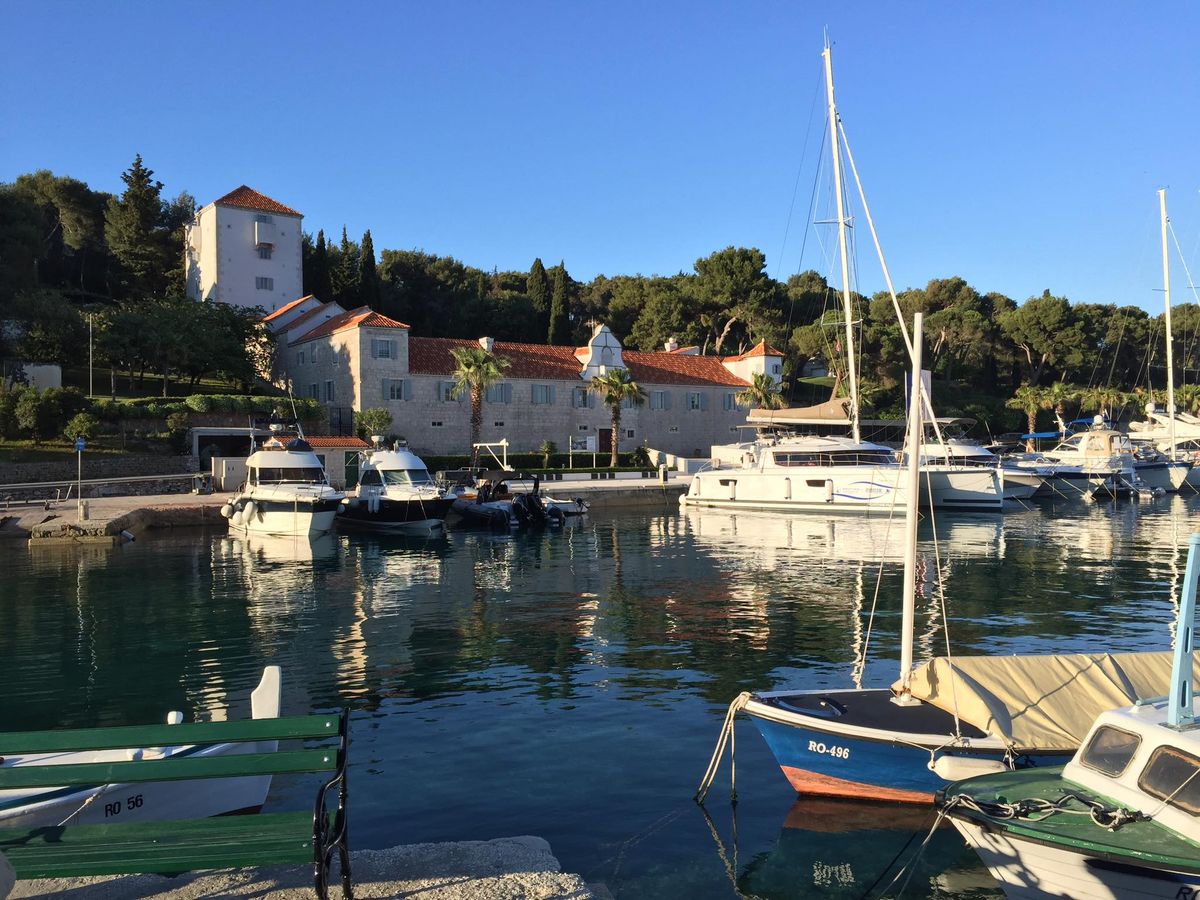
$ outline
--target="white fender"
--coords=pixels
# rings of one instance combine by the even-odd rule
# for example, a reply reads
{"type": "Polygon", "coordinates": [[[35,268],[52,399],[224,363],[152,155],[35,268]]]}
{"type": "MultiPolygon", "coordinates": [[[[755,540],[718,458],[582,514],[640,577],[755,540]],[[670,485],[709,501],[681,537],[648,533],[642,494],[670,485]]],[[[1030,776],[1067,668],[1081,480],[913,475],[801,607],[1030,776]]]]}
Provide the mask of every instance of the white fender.
{"type": "Polygon", "coordinates": [[[244,513],[239,510],[234,513],[230,520],[231,524],[238,526],[242,526],[244,519],[244,513]]]}
{"type": "Polygon", "coordinates": [[[1008,767],[1002,762],[998,760],[950,755],[941,755],[930,765],[930,769],[941,778],[948,782],[954,782],[975,776],[998,773],[1008,771],[1008,767]]]}
{"type": "Polygon", "coordinates": [[[252,499],[246,503],[244,510],[244,518],[246,522],[250,522],[254,518],[258,508],[257,504],[252,499]]]}
{"type": "Polygon", "coordinates": [[[233,506],[227,503],[220,508],[220,513],[224,518],[228,519],[232,516],[233,512],[233,506]]]}

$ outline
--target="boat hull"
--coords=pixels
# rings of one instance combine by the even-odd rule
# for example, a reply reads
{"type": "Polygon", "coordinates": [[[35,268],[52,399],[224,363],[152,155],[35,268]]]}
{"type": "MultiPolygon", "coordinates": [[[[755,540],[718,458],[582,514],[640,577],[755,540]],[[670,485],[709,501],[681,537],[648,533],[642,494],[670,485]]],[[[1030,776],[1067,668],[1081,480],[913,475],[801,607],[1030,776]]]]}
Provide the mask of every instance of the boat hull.
{"type": "Polygon", "coordinates": [[[249,535],[296,536],[319,536],[332,531],[340,504],[340,499],[328,499],[312,502],[304,501],[293,503],[283,501],[255,500],[255,514],[239,523],[231,519],[229,524],[230,532],[249,535]]]}
{"type": "MultiPolygon", "coordinates": [[[[1008,752],[1001,742],[960,723],[965,740],[955,740],[953,717],[924,704],[904,708],[890,703],[890,691],[835,691],[757,695],[745,708],[769,746],[785,777],[798,793],[819,796],[926,804],[933,804],[936,793],[950,783],[929,767],[935,756],[1003,763],[1008,752]],[[842,707],[844,715],[832,712],[842,707]]],[[[1052,765],[1065,763],[1070,753],[1038,755],[1024,760],[1030,764],[1052,765]]]]}
{"type": "MultiPolygon", "coordinates": [[[[0,828],[37,828],[65,824],[107,824],[163,821],[259,811],[266,799],[271,781],[271,775],[218,779],[207,779],[38,789],[33,791],[0,791],[0,828]]],[[[194,754],[209,757],[251,752],[274,752],[276,742],[219,745],[194,754]]],[[[72,758],[80,754],[22,755],[6,760],[6,765],[41,764],[57,760],[62,763],[92,761],[72,758]]],[[[191,748],[182,747],[167,755],[192,755],[191,748]]]]}
{"type": "Polygon", "coordinates": [[[443,527],[445,518],[454,503],[453,499],[443,498],[428,500],[391,500],[382,497],[372,503],[357,497],[359,503],[346,503],[336,521],[339,528],[396,533],[426,533],[443,527]]]}
{"type": "Polygon", "coordinates": [[[952,814],[951,821],[1010,898],[1054,898],[1069,897],[1081,900],[1089,898],[1156,898],[1193,897],[1200,893],[1200,867],[1189,871],[1158,868],[1111,860],[1015,836],[1001,829],[994,829],[952,814]]]}

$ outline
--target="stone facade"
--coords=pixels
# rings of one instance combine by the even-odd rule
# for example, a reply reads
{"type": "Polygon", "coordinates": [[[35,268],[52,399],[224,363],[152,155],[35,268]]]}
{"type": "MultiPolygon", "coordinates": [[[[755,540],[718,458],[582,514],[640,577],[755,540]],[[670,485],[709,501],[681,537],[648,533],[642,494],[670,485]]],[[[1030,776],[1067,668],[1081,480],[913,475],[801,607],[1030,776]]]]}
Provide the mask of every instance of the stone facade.
{"type": "MultiPolygon", "coordinates": [[[[642,445],[682,455],[708,456],[712,444],[733,442],[748,413],[735,400],[755,372],[768,372],[778,384],[782,357],[763,345],[740,357],[701,357],[694,348],[653,353],[628,352],[606,326],[597,326],[588,344],[581,348],[505,343],[482,338],[476,343],[511,361],[505,380],[490,390],[483,404],[482,442],[508,439],[511,452],[535,451],[547,439],[566,452],[571,442],[607,453],[611,436],[611,414],[598,395],[588,392],[590,379],[612,368],[627,368],[646,394],[645,404],[622,409],[618,447],[626,452],[642,445]]],[[[353,311],[305,297],[266,319],[279,339],[280,373],[297,396],[318,398],[340,419],[367,408],[384,407],[392,414],[394,433],[405,438],[417,453],[462,455],[470,451],[470,399],[452,397],[453,348],[476,344],[468,340],[413,337],[408,327],[363,307],[353,311]]]]}

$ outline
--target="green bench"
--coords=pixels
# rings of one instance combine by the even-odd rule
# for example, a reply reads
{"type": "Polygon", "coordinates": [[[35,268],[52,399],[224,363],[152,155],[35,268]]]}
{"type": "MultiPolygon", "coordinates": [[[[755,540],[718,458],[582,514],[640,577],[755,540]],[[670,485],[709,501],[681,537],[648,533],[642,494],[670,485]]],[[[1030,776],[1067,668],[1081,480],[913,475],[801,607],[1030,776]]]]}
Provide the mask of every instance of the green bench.
{"type": "Polygon", "coordinates": [[[144,873],[171,875],[198,870],[282,864],[312,864],[316,894],[325,900],[333,855],[338,853],[344,897],[352,897],[347,841],[347,785],[348,709],[339,714],[241,720],[228,722],[122,727],[0,734],[0,759],[25,754],[211,745],[301,740],[310,746],[270,752],[233,752],[201,757],[192,750],[161,758],[66,764],[0,765],[0,789],[89,787],[269,775],[328,773],[318,790],[312,812],[286,812],[167,821],[83,824],[69,824],[30,828],[0,828],[0,853],[8,859],[19,879],[51,878],[144,873]],[[336,808],[327,808],[327,796],[336,787],[336,808]]]}

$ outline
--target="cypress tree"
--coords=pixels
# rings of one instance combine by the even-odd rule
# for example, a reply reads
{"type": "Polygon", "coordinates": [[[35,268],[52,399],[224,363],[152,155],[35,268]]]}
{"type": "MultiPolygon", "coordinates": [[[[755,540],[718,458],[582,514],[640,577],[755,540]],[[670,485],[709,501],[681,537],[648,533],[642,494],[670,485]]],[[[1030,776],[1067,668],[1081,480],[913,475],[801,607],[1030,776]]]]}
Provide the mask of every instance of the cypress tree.
{"type": "Polygon", "coordinates": [[[332,297],[332,290],[330,268],[330,264],[326,239],[323,230],[318,231],[317,239],[312,255],[310,267],[311,277],[305,277],[305,293],[315,295],[318,299],[328,302],[332,297]]]}
{"type": "Polygon", "coordinates": [[[550,285],[545,268],[540,258],[535,258],[526,280],[526,292],[533,310],[533,319],[525,339],[534,342],[540,342],[548,330],[550,285]]]}
{"type": "Polygon", "coordinates": [[[144,297],[164,293],[172,254],[168,242],[169,236],[163,222],[164,209],[161,199],[162,183],[153,179],[153,171],[144,166],[139,153],[130,168],[120,176],[127,187],[121,196],[110,198],[105,215],[105,238],[110,251],[121,266],[123,292],[128,296],[144,297]]]}
{"type": "Polygon", "coordinates": [[[569,277],[566,272],[564,263],[560,261],[554,272],[553,288],[549,313],[548,336],[547,342],[552,345],[567,342],[569,325],[568,318],[568,305],[569,277]]]}
{"type": "Polygon", "coordinates": [[[544,316],[548,310],[549,283],[546,271],[540,258],[535,258],[527,279],[527,293],[535,311],[544,316]]]}
{"type": "Polygon", "coordinates": [[[380,293],[373,242],[369,228],[363,235],[360,251],[359,278],[359,302],[376,308],[378,304],[380,293]]]}
{"type": "Polygon", "coordinates": [[[359,248],[348,240],[346,229],[344,225],[337,261],[331,272],[332,290],[332,298],[347,309],[358,306],[358,290],[359,248]]]}

